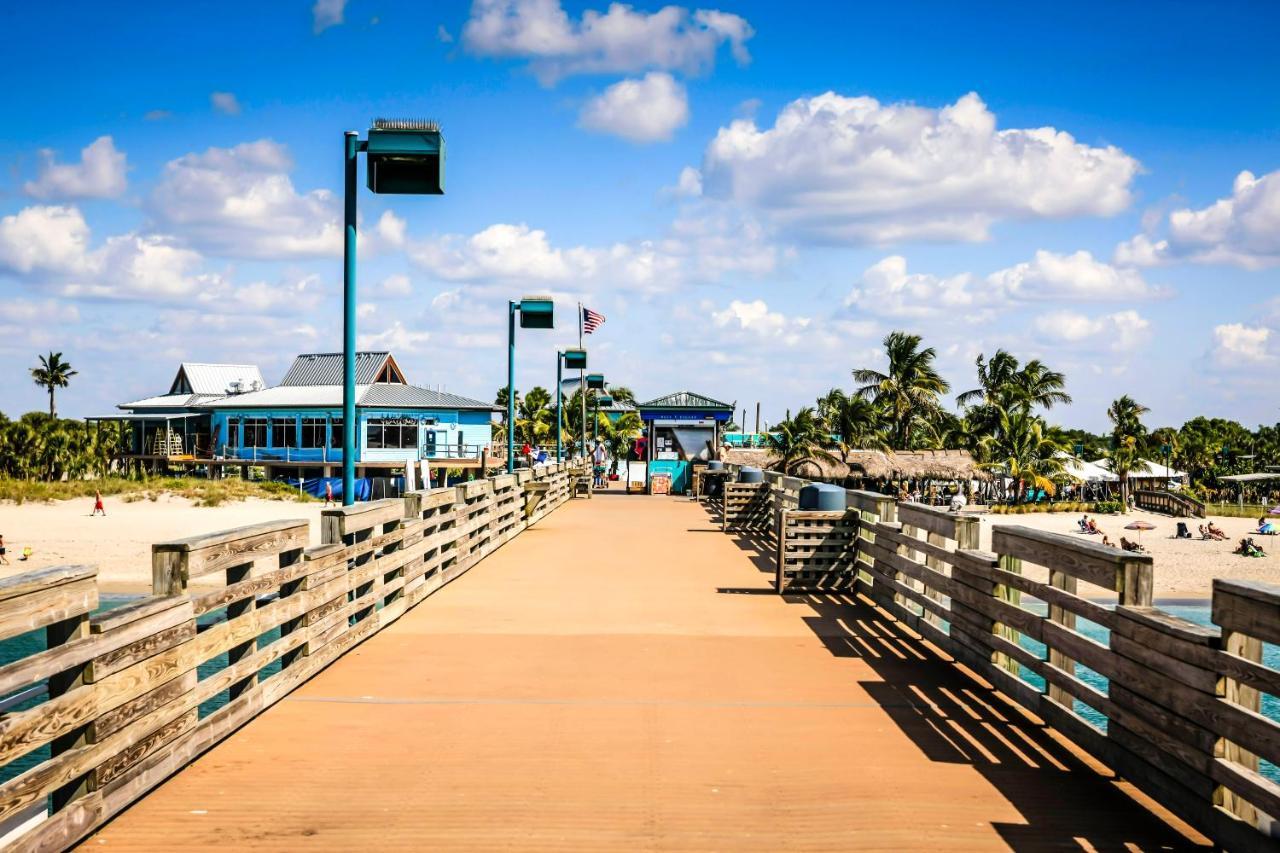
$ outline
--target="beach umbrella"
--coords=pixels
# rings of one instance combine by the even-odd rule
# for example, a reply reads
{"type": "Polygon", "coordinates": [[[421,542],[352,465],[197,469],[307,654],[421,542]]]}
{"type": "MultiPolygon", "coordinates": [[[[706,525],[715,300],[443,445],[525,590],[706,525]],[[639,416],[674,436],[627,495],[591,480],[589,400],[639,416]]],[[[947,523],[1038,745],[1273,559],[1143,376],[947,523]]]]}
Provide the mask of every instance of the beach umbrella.
{"type": "Polygon", "coordinates": [[[1145,530],[1151,530],[1155,528],[1155,526],[1149,522],[1138,520],[1139,521],[1134,521],[1124,527],[1125,529],[1138,531],[1139,546],[1141,543],[1141,533],[1145,530]]]}
{"type": "Polygon", "coordinates": [[[1267,513],[1274,515],[1280,515],[1280,506],[1277,506],[1270,509],[1267,513]]]}

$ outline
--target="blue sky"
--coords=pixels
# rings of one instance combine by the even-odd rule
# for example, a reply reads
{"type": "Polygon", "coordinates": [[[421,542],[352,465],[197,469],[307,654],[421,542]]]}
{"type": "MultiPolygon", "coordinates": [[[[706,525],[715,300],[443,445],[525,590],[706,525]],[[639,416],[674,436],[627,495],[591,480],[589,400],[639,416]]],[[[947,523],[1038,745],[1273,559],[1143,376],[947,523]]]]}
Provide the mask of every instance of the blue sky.
{"type": "Polygon", "coordinates": [[[1178,423],[1196,413],[1275,423],[1274,377],[1280,357],[1280,58],[1273,49],[1280,13],[1273,4],[1077,4],[1052,11],[1021,3],[975,10],[954,3],[609,5],[531,0],[413,3],[326,0],[275,4],[134,4],[127,16],[99,4],[29,4],[0,11],[7,115],[0,133],[0,410],[13,414],[44,404],[26,372],[40,351],[59,349],[81,371],[60,406],[66,415],[103,414],[119,402],[164,390],[179,361],[252,361],[274,382],[294,353],[340,347],[340,135],[377,115],[437,117],[448,139],[447,195],[435,199],[361,195],[361,344],[392,348],[413,381],[487,399],[504,379],[505,299],[537,291],[557,296],[562,329],[521,339],[519,384],[552,384],[554,347],[573,340],[572,306],[580,299],[609,318],[590,342],[595,365],[645,398],[687,387],[780,417],[878,359],[878,340],[895,327],[923,334],[958,392],[972,385],[974,356],[1002,346],[1066,370],[1076,403],[1054,416],[1071,425],[1101,427],[1107,401],[1128,392],[1153,409],[1152,423],[1178,423]]]}

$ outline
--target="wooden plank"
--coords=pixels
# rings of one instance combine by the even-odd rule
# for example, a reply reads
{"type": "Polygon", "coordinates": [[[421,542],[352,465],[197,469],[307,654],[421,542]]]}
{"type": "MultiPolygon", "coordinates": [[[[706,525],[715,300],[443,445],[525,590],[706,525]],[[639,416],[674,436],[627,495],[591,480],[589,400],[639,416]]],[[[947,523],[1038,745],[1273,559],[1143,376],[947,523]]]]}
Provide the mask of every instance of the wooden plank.
{"type": "MultiPolygon", "coordinates": [[[[139,720],[153,715],[156,711],[193,690],[198,682],[197,672],[193,669],[111,710],[99,714],[89,726],[89,738],[91,742],[102,742],[125,727],[139,720]]],[[[195,707],[194,702],[189,707],[195,707]]]]}
{"type": "Polygon", "coordinates": [[[957,522],[967,523],[969,521],[945,509],[912,502],[898,502],[896,509],[896,520],[904,524],[929,532],[938,534],[953,541],[957,538],[957,522]]]}
{"type": "Polygon", "coordinates": [[[113,632],[160,613],[182,608],[189,615],[190,608],[185,607],[186,599],[180,596],[152,596],[91,615],[90,628],[92,634],[103,634],[113,632]]]}
{"type": "Polygon", "coordinates": [[[325,543],[331,543],[376,526],[400,519],[404,512],[404,503],[402,499],[389,498],[375,501],[358,502],[351,506],[327,508],[321,511],[322,529],[325,533],[325,543]]]}
{"type": "Polygon", "coordinates": [[[0,695],[4,695],[58,673],[82,666],[95,657],[112,651],[142,638],[155,631],[166,629],[191,617],[190,604],[184,599],[165,599],[169,609],[117,628],[108,634],[94,634],[100,616],[110,615],[113,611],[90,618],[90,637],[77,639],[15,661],[0,668],[0,695]]]}
{"type": "Polygon", "coordinates": [[[189,618],[170,627],[150,632],[147,635],[113,650],[102,653],[88,662],[85,674],[86,680],[93,682],[99,681],[140,661],[176,646],[195,637],[197,632],[196,623],[193,618],[189,618]]]}
{"type": "Polygon", "coordinates": [[[1123,581],[1126,566],[1135,565],[1151,566],[1151,556],[1135,555],[1070,536],[1018,526],[999,526],[994,528],[992,549],[999,554],[1062,571],[1079,579],[1116,592],[1124,592],[1123,581]]]}
{"type": "Polygon", "coordinates": [[[64,584],[96,579],[97,575],[97,567],[81,565],[61,565],[38,570],[24,572],[0,579],[0,603],[46,591],[64,584]]]}
{"type": "Polygon", "coordinates": [[[1224,629],[1236,631],[1267,642],[1280,644],[1280,586],[1268,583],[1215,579],[1213,583],[1212,620],[1224,629]]]}
{"type": "Polygon", "coordinates": [[[309,526],[306,521],[297,519],[268,522],[153,545],[153,591],[157,594],[175,594],[183,592],[191,579],[255,561],[288,551],[306,548],[309,538],[309,526]]]}
{"type": "Polygon", "coordinates": [[[20,595],[12,595],[0,602],[0,640],[7,639],[89,613],[98,606],[98,592],[95,570],[79,573],[79,578],[59,580],[54,586],[34,588],[20,575],[13,577],[27,591],[20,595]]]}

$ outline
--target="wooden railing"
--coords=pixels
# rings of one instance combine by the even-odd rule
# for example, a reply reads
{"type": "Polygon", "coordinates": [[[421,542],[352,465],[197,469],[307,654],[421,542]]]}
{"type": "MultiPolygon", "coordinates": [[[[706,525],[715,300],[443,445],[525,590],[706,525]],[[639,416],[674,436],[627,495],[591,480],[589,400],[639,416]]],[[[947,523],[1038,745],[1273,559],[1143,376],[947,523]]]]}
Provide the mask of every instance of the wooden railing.
{"type": "Polygon", "coordinates": [[[0,580],[0,641],[44,629],[46,649],[0,667],[0,697],[47,686],[45,702],[0,715],[0,763],[9,778],[0,785],[0,817],[6,849],[57,850],[71,845],[344,654],[569,498],[568,468],[553,466],[322,512],[322,544],[311,545],[306,520],[272,522],[153,545],[153,596],[99,614],[96,569],[80,566],[52,568],[0,580]],[[15,776],[10,765],[39,749],[28,766],[15,776]]]}
{"type": "Polygon", "coordinates": [[[1189,517],[1202,518],[1206,517],[1206,509],[1205,504],[1192,497],[1168,491],[1154,490],[1136,490],[1133,492],[1135,505],[1146,510],[1163,513],[1176,517],[1189,517]]]}
{"type": "Polygon", "coordinates": [[[1153,607],[1153,559],[1070,536],[1010,525],[993,528],[991,553],[978,550],[979,519],[867,492],[849,491],[846,512],[812,512],[790,508],[802,481],[767,475],[768,497],[752,493],[754,506],[770,505],[774,519],[752,518],[767,547],[777,549],[777,590],[788,593],[841,591],[860,597],[907,626],[1225,848],[1232,850],[1275,850],[1280,841],[1280,784],[1260,772],[1260,760],[1280,765],[1280,721],[1262,715],[1262,694],[1280,698],[1280,670],[1263,664],[1263,643],[1280,644],[1280,585],[1215,580],[1212,595],[1212,628],[1198,625],[1153,607]],[[1116,606],[1097,602],[1113,596],[1116,606]]]}

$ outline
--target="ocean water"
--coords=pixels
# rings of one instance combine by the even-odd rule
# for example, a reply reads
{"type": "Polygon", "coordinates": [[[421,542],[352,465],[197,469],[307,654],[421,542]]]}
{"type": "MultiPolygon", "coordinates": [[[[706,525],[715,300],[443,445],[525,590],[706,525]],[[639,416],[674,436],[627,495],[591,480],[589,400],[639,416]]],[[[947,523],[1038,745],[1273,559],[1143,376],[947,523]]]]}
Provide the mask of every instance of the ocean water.
{"type": "MultiPolygon", "coordinates": [[[[1156,603],[1160,610],[1199,625],[1212,626],[1211,613],[1208,604],[1156,603]]],[[[1104,645],[1109,643],[1109,631],[1104,627],[1078,616],[1076,631],[1104,645]]],[[[1104,676],[1081,664],[1076,664],[1075,677],[1106,693],[1108,681],[1104,676]]],[[[1107,720],[1103,715],[1079,700],[1075,700],[1074,709],[1077,714],[1102,731],[1106,730],[1107,720]]],[[[1263,693],[1261,709],[1264,716],[1280,721],[1280,697],[1263,693]]],[[[1264,643],[1263,662],[1274,669],[1280,669],[1280,646],[1264,643]]],[[[1022,635],[1020,645],[1042,659],[1046,658],[1046,646],[1032,639],[1022,635]]],[[[1260,764],[1260,772],[1273,781],[1280,782],[1280,768],[1264,759],[1260,764]]],[[[1022,666],[1021,678],[1039,689],[1044,690],[1044,679],[1022,666]]],[[[1024,600],[1023,605],[1026,609],[1044,614],[1048,605],[1024,600]]]]}

